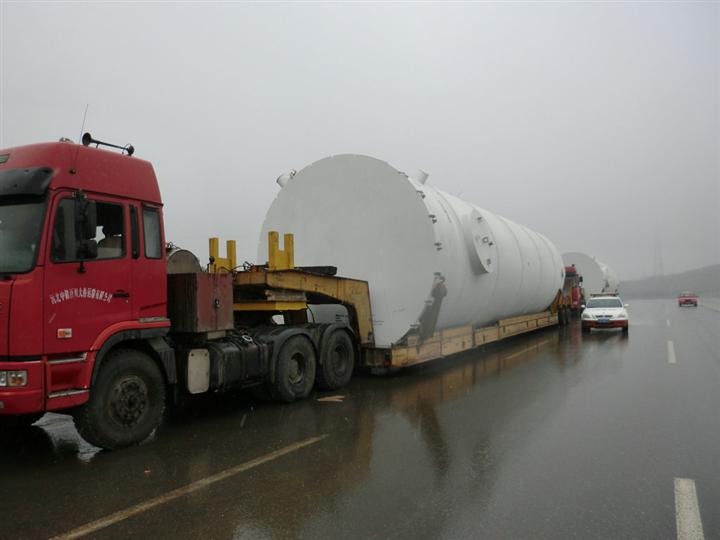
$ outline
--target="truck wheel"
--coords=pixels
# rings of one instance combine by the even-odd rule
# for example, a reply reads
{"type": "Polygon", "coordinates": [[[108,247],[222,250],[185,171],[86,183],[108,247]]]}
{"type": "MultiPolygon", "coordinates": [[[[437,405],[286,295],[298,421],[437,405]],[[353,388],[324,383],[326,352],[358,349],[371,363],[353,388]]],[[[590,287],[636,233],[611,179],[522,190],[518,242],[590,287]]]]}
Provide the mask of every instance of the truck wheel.
{"type": "Polygon", "coordinates": [[[273,386],[273,393],[276,400],[288,403],[306,398],[311,392],[315,380],[316,368],[316,357],[314,349],[309,340],[303,336],[295,336],[288,339],[283,345],[278,355],[273,386]]]}
{"type": "Polygon", "coordinates": [[[165,383],[161,371],[152,359],[142,352],[130,349],[120,349],[110,353],[102,366],[90,395],[90,400],[74,414],[74,422],[79,433],[85,440],[94,445],[109,450],[140,443],[144,440],[160,425],[165,407],[165,383]]]}
{"type": "Polygon", "coordinates": [[[12,416],[0,416],[0,432],[22,429],[30,426],[39,420],[45,413],[35,413],[31,414],[12,416]]]}
{"type": "Polygon", "coordinates": [[[347,332],[340,330],[336,330],[330,336],[323,345],[324,360],[317,370],[317,381],[318,387],[324,390],[330,390],[340,388],[346,386],[349,382],[352,376],[355,362],[355,347],[352,339],[347,332]]]}

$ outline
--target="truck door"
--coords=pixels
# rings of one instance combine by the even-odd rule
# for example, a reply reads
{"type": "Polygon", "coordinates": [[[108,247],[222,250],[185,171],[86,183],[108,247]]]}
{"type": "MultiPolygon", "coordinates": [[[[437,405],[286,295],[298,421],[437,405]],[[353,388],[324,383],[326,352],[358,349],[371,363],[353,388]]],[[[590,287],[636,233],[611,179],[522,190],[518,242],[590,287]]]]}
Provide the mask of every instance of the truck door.
{"type": "Polygon", "coordinates": [[[134,270],[133,275],[133,314],[135,319],[144,320],[166,320],[167,314],[167,279],[161,208],[157,206],[138,203],[131,203],[130,208],[131,238],[131,247],[134,270]]]}
{"type": "Polygon", "coordinates": [[[56,197],[50,224],[50,239],[45,276],[44,313],[45,324],[44,339],[46,352],[52,355],[86,353],[102,333],[118,323],[132,320],[132,281],[130,257],[128,246],[128,212],[126,204],[108,198],[89,196],[96,206],[97,224],[95,240],[97,244],[97,256],[81,252],[76,217],[77,208],[71,192],[56,197]]]}

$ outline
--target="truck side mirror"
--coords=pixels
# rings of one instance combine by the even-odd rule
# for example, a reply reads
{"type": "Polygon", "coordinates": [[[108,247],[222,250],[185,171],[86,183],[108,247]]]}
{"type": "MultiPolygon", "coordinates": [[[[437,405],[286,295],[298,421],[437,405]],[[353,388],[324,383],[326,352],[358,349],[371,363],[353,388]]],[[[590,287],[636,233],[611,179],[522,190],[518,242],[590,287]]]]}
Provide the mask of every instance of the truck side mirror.
{"type": "Polygon", "coordinates": [[[80,245],[85,241],[93,240],[95,238],[97,225],[97,215],[96,202],[88,199],[82,191],[75,192],[75,235],[80,245]]]}
{"type": "Polygon", "coordinates": [[[89,240],[82,240],[78,242],[77,249],[77,255],[79,259],[97,259],[98,249],[97,241],[93,239],[89,240]]]}

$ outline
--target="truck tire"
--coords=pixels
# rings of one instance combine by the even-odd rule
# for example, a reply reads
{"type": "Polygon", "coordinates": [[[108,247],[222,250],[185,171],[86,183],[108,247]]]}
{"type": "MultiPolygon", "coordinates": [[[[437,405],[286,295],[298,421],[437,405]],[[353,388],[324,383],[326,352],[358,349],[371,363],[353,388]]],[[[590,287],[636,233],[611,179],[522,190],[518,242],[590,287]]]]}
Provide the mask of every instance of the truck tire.
{"type": "Polygon", "coordinates": [[[355,362],[355,347],[352,339],[348,333],[342,330],[335,330],[323,344],[323,363],[318,366],[316,380],[319,388],[325,390],[332,390],[346,386],[349,382],[353,373],[355,362]]]}
{"type": "Polygon", "coordinates": [[[310,393],[314,384],[317,364],[315,351],[311,343],[306,337],[297,335],[290,338],[284,343],[277,357],[275,373],[275,380],[272,386],[273,395],[276,400],[287,403],[306,398],[310,393]]]}
{"type": "Polygon", "coordinates": [[[89,401],[77,410],[74,415],[74,423],[79,433],[87,442],[104,449],[111,450],[140,443],[148,437],[161,423],[165,409],[166,397],[166,389],[163,375],[153,359],[139,351],[131,349],[119,349],[109,353],[98,373],[95,386],[91,392],[89,401]]]}
{"type": "Polygon", "coordinates": [[[44,413],[33,413],[35,414],[30,414],[11,416],[0,416],[0,432],[3,432],[22,429],[30,426],[44,416],[44,413]]]}

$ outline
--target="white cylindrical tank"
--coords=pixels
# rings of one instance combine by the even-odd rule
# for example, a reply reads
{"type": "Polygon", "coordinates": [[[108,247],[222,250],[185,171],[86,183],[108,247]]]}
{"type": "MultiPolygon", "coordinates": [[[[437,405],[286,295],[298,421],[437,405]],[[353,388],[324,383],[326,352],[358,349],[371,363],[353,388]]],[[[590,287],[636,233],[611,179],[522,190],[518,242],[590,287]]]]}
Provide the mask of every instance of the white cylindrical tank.
{"type": "Polygon", "coordinates": [[[604,293],[609,292],[617,292],[619,285],[619,281],[615,272],[608,266],[604,263],[587,254],[576,252],[563,253],[562,258],[565,265],[569,266],[574,264],[578,272],[583,278],[583,287],[587,295],[604,293]]]}
{"type": "Polygon", "coordinates": [[[417,330],[424,338],[439,329],[468,324],[483,325],[508,317],[542,311],[550,305],[563,282],[564,269],[560,255],[552,243],[542,235],[434,188],[425,172],[411,178],[382,161],[361,155],[339,155],[320,160],[297,172],[283,187],[267,212],[260,236],[258,260],[265,261],[267,256],[267,233],[272,230],[295,234],[295,262],[296,266],[337,265],[339,275],[366,280],[370,285],[376,347],[387,347],[402,340],[409,331],[417,330]]]}

